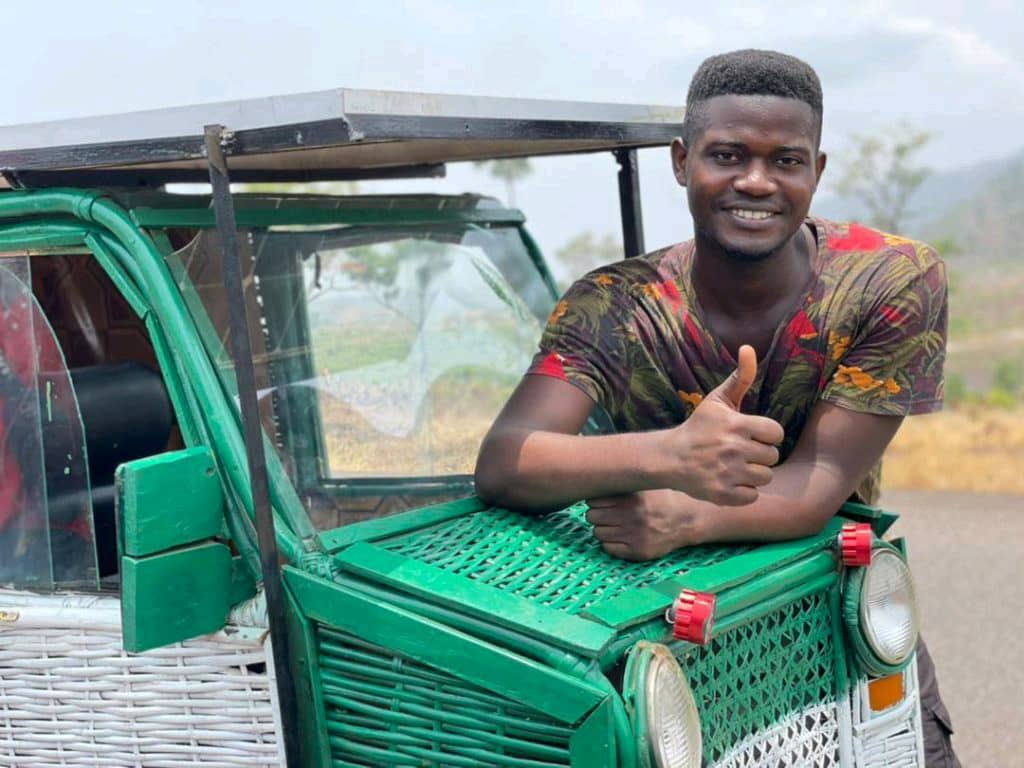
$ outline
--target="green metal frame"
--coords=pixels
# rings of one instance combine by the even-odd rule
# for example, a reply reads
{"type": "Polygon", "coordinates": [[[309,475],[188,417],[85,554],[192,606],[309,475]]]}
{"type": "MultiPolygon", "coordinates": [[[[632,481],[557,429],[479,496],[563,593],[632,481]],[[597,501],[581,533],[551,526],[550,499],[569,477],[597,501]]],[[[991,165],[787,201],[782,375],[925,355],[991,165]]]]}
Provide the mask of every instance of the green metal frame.
{"type": "MultiPolygon", "coordinates": [[[[228,525],[234,541],[252,574],[258,578],[258,562],[251,522],[252,508],[244,447],[238,422],[239,416],[203,346],[197,342],[198,331],[154,241],[140,231],[126,210],[100,192],[76,190],[7,192],[0,196],[0,249],[12,251],[45,247],[87,246],[142,321],[151,338],[185,442],[190,447],[208,445],[217,459],[217,467],[229,501],[228,525]]],[[[275,525],[279,546],[289,561],[327,568],[327,562],[318,550],[312,525],[288,483],[273,482],[275,525]]]]}

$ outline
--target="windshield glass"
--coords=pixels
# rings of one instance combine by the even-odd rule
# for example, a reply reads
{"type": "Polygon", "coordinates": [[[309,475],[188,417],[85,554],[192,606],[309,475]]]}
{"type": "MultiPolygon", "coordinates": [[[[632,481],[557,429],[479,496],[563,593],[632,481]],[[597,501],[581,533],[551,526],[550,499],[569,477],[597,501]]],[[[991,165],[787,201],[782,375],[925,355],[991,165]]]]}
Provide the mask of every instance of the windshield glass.
{"type": "Polygon", "coordinates": [[[69,373],[56,337],[31,289],[30,259],[20,254],[0,254],[0,584],[49,589],[57,587],[97,588],[98,580],[86,447],[81,416],[69,373]]]}
{"type": "MultiPolygon", "coordinates": [[[[451,225],[406,227],[278,228],[241,231],[242,264],[247,276],[248,302],[262,416],[267,432],[315,521],[318,507],[367,511],[354,500],[369,479],[400,479],[424,483],[462,476],[464,496],[481,439],[530,362],[544,319],[555,301],[514,226],[451,225]]],[[[216,231],[204,229],[169,259],[192,306],[206,307],[206,341],[222,369],[230,372],[228,318],[216,231]]],[[[378,482],[374,515],[431,501],[413,498],[380,508],[378,482]]],[[[325,526],[353,519],[329,516],[325,526]]]]}

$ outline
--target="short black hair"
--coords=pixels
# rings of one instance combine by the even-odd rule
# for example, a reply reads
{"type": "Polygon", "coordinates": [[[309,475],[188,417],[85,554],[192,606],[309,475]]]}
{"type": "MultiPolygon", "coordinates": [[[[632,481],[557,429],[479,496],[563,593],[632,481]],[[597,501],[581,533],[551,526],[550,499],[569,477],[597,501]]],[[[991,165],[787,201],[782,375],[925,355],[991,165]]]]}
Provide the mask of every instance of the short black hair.
{"type": "Polygon", "coordinates": [[[693,76],[687,94],[686,107],[682,130],[684,143],[688,144],[703,124],[702,104],[713,97],[725,95],[763,95],[797,99],[809,105],[817,120],[816,140],[820,141],[823,106],[821,83],[814,69],[801,59],[775,51],[754,49],[744,49],[709,57],[702,62],[693,76]]]}

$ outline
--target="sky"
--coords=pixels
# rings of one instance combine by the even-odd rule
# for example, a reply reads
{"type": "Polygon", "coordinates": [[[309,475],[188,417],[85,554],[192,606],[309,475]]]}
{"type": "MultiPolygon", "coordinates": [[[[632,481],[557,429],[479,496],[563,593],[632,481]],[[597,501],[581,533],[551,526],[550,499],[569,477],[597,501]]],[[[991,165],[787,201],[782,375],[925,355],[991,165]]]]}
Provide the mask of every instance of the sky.
{"type": "MultiPolygon", "coordinates": [[[[342,87],[659,104],[681,104],[694,69],[707,55],[743,47],[773,48],[805,58],[820,73],[825,97],[823,144],[834,169],[854,133],[880,133],[901,122],[935,133],[919,159],[934,170],[946,170],[1008,155],[1024,145],[1024,24],[1010,2],[989,1],[920,3],[829,0],[790,3],[786,11],[769,10],[766,2],[663,2],[659,0],[487,3],[476,0],[341,1],[151,2],[72,2],[6,3],[3,11],[6,103],[0,114],[0,125],[342,87]]],[[[550,254],[579,232],[619,233],[615,164],[609,155],[536,160],[533,174],[517,188],[517,200],[543,249],[550,254]]],[[[683,239],[692,232],[683,192],[672,179],[666,150],[644,150],[640,162],[647,245],[653,248],[683,239]]],[[[505,197],[504,186],[471,166],[452,166],[446,180],[367,185],[365,191],[471,191],[505,197]]],[[[829,195],[832,176],[827,169],[819,195],[829,195]]]]}

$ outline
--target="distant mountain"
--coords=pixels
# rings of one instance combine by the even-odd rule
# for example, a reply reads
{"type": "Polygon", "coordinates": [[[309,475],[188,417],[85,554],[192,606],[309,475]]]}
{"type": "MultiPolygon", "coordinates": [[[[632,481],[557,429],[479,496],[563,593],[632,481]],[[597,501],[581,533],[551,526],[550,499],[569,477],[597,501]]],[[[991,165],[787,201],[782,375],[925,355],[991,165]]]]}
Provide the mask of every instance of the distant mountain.
{"type": "MultiPolygon", "coordinates": [[[[947,379],[976,392],[986,392],[992,385],[994,374],[998,369],[1024,371],[1024,150],[1002,158],[928,176],[912,199],[910,207],[915,214],[901,229],[903,234],[935,244],[955,244],[955,251],[944,252],[950,280],[950,307],[947,379]]],[[[863,207],[835,197],[825,197],[814,208],[815,214],[840,220],[865,220],[863,207]]]]}
{"type": "MultiPolygon", "coordinates": [[[[928,176],[911,199],[909,206],[911,213],[901,233],[929,241],[952,238],[963,253],[986,263],[1024,255],[1024,154],[1022,150],[1005,157],[981,162],[957,169],[936,172],[928,176]]],[[[834,196],[822,197],[813,207],[816,215],[839,220],[866,220],[866,209],[855,201],[834,196]]]]}

